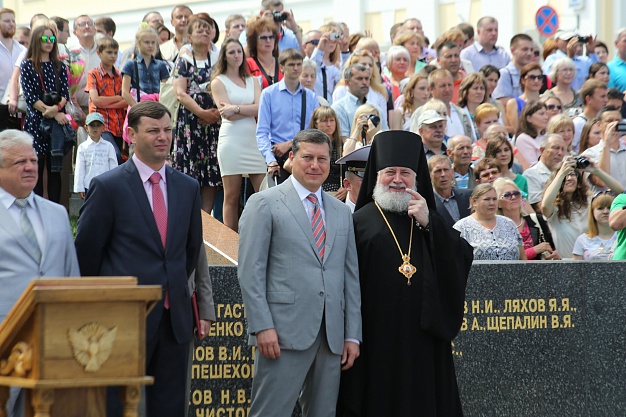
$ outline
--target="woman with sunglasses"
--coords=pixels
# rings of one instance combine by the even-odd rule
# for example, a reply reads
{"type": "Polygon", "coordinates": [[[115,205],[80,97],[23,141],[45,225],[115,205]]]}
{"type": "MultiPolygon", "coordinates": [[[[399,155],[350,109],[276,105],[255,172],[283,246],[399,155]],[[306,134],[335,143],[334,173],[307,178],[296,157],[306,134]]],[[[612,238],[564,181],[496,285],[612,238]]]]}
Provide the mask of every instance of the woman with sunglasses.
{"type": "MultiPolygon", "coordinates": [[[[322,97],[332,105],[333,99],[332,94],[337,84],[341,78],[341,49],[339,45],[340,41],[343,37],[343,33],[340,25],[335,23],[329,23],[322,26],[318,29],[321,34],[316,46],[310,56],[310,60],[314,62],[317,66],[317,77],[314,90],[318,97],[322,97]]],[[[311,44],[315,44],[316,40],[311,40],[311,44]]]]}
{"type": "Polygon", "coordinates": [[[617,233],[609,225],[609,219],[610,209],[615,197],[612,193],[602,191],[595,194],[591,201],[591,205],[588,215],[588,231],[577,238],[572,252],[573,254],[572,259],[577,260],[612,260],[617,241],[617,233]]]}
{"type": "Polygon", "coordinates": [[[279,52],[278,47],[278,28],[272,20],[265,18],[257,18],[254,22],[250,23],[246,29],[248,54],[247,60],[251,75],[260,79],[262,88],[263,89],[283,79],[283,75],[279,68],[278,59],[279,52]]]}
{"type": "Polygon", "coordinates": [[[551,118],[563,112],[563,106],[561,101],[558,97],[554,96],[541,96],[541,100],[545,105],[547,110],[548,118],[551,118]]]}
{"type": "Polygon", "coordinates": [[[522,68],[520,75],[520,85],[523,93],[518,97],[507,101],[506,108],[506,117],[508,121],[509,132],[517,132],[519,125],[519,118],[527,102],[539,101],[543,78],[541,66],[535,63],[531,63],[522,68]]]}
{"type": "Polygon", "coordinates": [[[460,232],[461,236],[474,248],[474,260],[500,261],[509,260],[526,260],[522,238],[513,221],[505,216],[497,215],[498,203],[497,192],[491,183],[476,185],[470,198],[471,215],[456,222],[453,227],[460,232]]]}
{"type": "Polygon", "coordinates": [[[582,171],[596,176],[608,186],[613,192],[620,193],[624,190],[619,182],[602,170],[596,167],[594,163],[590,161],[589,165],[583,169],[577,168],[577,163],[575,157],[569,156],[562,163],[560,167],[553,171],[544,188],[544,193],[541,205],[542,212],[547,220],[551,230],[556,248],[562,258],[567,259],[571,258],[574,244],[579,235],[587,231],[588,225],[588,214],[590,201],[587,182],[583,179],[582,171]]]}
{"type": "Polygon", "coordinates": [[[549,227],[543,218],[535,215],[531,217],[525,210],[523,206],[523,198],[522,193],[517,184],[509,178],[499,178],[493,184],[498,196],[498,213],[512,220],[522,237],[525,254],[528,260],[541,259],[554,260],[560,258],[554,247],[549,227]]]}
{"type": "Polygon", "coordinates": [[[44,167],[47,167],[47,189],[48,197],[51,201],[59,203],[61,195],[61,181],[62,161],[64,149],[53,149],[54,144],[50,136],[44,138],[41,128],[44,119],[61,126],[70,123],[65,113],[65,106],[69,97],[68,79],[66,66],[58,59],[58,49],[56,45],[56,26],[52,23],[38,27],[32,31],[31,42],[25,60],[21,63],[20,80],[27,106],[24,130],[33,136],[33,145],[38,157],[38,180],[34,190],[36,194],[43,196],[44,167]],[[55,151],[60,151],[60,158],[55,151]]]}
{"type": "Polygon", "coordinates": [[[545,92],[543,96],[555,96],[559,98],[563,104],[563,109],[572,117],[582,112],[582,106],[583,104],[577,91],[570,87],[576,75],[576,68],[573,60],[566,57],[555,61],[550,70],[549,76],[552,82],[555,86],[545,92]]]}

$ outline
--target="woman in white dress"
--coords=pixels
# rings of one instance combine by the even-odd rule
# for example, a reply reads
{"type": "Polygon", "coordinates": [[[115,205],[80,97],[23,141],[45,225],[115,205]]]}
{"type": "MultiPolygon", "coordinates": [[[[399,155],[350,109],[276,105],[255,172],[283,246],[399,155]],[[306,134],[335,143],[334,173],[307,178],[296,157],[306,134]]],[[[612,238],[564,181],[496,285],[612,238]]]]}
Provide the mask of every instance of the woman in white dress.
{"type": "Polygon", "coordinates": [[[261,89],[259,83],[250,75],[242,46],[238,40],[230,38],[223,43],[211,84],[211,91],[222,117],[222,125],[220,129],[218,145],[218,159],[224,190],[223,220],[225,225],[233,230],[238,231],[238,214],[240,192],[243,174],[249,176],[255,190],[258,191],[266,171],[266,165],[256,143],[256,123],[255,118],[258,113],[258,106],[261,89]]]}

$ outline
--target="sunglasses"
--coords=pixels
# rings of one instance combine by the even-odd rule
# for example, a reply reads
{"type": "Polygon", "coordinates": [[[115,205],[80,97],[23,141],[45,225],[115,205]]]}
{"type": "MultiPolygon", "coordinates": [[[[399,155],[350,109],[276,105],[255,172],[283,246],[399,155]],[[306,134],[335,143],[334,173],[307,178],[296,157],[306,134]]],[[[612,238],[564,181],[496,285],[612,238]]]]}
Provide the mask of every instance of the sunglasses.
{"type": "Polygon", "coordinates": [[[524,78],[537,81],[542,80],[542,75],[526,75],[526,77],[524,78]]]}
{"type": "Polygon", "coordinates": [[[319,40],[315,39],[317,40],[311,40],[306,43],[306,44],[310,44],[309,43],[315,46],[317,46],[319,44],[319,40]]]}
{"type": "Polygon", "coordinates": [[[76,26],[81,28],[90,27],[94,27],[95,25],[93,21],[89,21],[91,22],[85,22],[77,23],[76,26]]]}
{"type": "Polygon", "coordinates": [[[259,36],[258,39],[262,41],[271,41],[275,39],[275,35],[270,35],[268,36],[259,36]]]}
{"type": "Polygon", "coordinates": [[[41,36],[41,41],[44,43],[55,43],[56,41],[56,36],[47,36],[43,35],[45,36],[41,36]]]}
{"type": "Polygon", "coordinates": [[[533,55],[537,57],[540,56],[540,52],[538,51],[534,51],[533,54],[535,54],[533,55]]]}
{"type": "Polygon", "coordinates": [[[556,110],[560,111],[562,110],[562,106],[558,105],[550,104],[545,107],[549,110],[556,110]]]}
{"type": "Polygon", "coordinates": [[[600,191],[595,193],[592,198],[591,201],[592,202],[598,197],[602,195],[616,196],[614,195],[616,194],[612,192],[607,190],[608,191],[600,191]]]}
{"type": "Polygon", "coordinates": [[[510,200],[514,198],[518,198],[521,197],[521,192],[519,191],[515,191],[511,192],[506,192],[503,194],[502,194],[501,198],[506,200],[510,200]]]}

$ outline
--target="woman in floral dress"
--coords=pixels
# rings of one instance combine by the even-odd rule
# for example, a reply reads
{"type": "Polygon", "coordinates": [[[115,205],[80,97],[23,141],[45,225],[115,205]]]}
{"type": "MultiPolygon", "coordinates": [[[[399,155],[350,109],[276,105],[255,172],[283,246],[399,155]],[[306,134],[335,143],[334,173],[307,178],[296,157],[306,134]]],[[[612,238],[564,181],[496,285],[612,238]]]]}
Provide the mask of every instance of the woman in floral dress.
{"type": "Polygon", "coordinates": [[[201,188],[203,210],[211,214],[217,189],[222,184],[217,158],[217,142],[218,144],[220,114],[208,88],[210,83],[212,62],[211,58],[213,22],[193,15],[188,24],[188,38],[191,44],[191,54],[181,54],[176,64],[174,87],[178,99],[181,105],[178,110],[177,121],[174,131],[174,143],[172,164],[174,168],[198,180],[201,188]]]}

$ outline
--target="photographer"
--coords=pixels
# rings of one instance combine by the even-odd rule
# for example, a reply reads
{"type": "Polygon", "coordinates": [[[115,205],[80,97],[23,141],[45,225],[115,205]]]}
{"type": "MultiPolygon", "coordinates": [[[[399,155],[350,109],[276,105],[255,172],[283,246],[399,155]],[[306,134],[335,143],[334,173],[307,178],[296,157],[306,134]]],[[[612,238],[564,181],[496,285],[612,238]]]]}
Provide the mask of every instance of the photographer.
{"type": "Polygon", "coordinates": [[[582,172],[587,172],[598,177],[615,193],[621,193],[624,189],[619,182],[605,172],[598,168],[590,161],[583,157],[577,157],[567,156],[558,169],[554,170],[546,184],[542,202],[541,201],[542,212],[548,222],[556,248],[562,258],[567,259],[572,257],[573,246],[578,236],[587,231],[588,223],[588,211],[590,206],[591,196],[589,195],[587,182],[583,178],[582,172]]]}
{"type": "Polygon", "coordinates": [[[64,154],[65,142],[64,131],[69,128],[69,121],[64,111],[69,96],[66,66],[58,58],[58,50],[56,46],[56,30],[52,30],[49,26],[45,25],[33,29],[31,42],[26,58],[21,65],[20,80],[27,105],[27,110],[24,129],[34,137],[33,145],[37,153],[39,174],[37,184],[34,189],[36,194],[43,196],[43,168],[47,167],[48,176],[47,181],[47,187],[48,199],[54,202],[60,202],[62,161],[64,154]]]}
{"type": "Polygon", "coordinates": [[[364,104],[357,108],[354,115],[353,124],[349,138],[345,139],[343,149],[343,153],[344,155],[354,150],[366,145],[371,145],[374,137],[381,129],[380,118],[380,114],[376,107],[370,104],[364,104]]]}
{"type": "Polygon", "coordinates": [[[552,66],[557,60],[568,57],[574,61],[576,71],[575,76],[571,84],[571,88],[578,92],[587,78],[590,66],[594,63],[598,62],[598,58],[594,51],[595,49],[595,37],[592,35],[586,36],[578,36],[575,32],[567,31],[560,31],[556,33],[557,46],[558,50],[553,54],[547,57],[542,67],[543,73],[548,76],[552,66]],[[587,56],[578,54],[582,51],[583,45],[586,45],[586,50],[587,56]]]}
{"type": "Polygon", "coordinates": [[[263,0],[261,4],[261,16],[264,17],[272,18],[279,28],[279,32],[280,34],[278,44],[279,52],[292,48],[301,51],[302,39],[302,30],[296,23],[292,11],[285,11],[283,3],[281,0],[263,0]]]}

